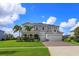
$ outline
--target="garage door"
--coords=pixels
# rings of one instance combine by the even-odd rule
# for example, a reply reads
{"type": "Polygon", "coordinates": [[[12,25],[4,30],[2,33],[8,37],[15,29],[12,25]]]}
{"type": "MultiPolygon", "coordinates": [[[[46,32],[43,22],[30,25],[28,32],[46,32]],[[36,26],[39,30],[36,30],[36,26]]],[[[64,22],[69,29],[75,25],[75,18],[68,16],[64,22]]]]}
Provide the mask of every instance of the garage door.
{"type": "Polygon", "coordinates": [[[52,34],[46,34],[46,38],[50,40],[62,40],[62,35],[58,35],[52,34]]]}

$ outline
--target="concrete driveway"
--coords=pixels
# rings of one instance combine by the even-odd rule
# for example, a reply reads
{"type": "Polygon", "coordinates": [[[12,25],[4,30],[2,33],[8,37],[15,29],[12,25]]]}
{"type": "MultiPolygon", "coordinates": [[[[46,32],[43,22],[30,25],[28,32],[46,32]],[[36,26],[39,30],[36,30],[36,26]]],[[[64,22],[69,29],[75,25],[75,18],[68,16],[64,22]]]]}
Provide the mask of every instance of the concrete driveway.
{"type": "Polygon", "coordinates": [[[61,41],[51,41],[47,42],[43,42],[43,43],[47,48],[48,46],[49,51],[51,56],[79,56],[79,46],[73,46],[72,44],[61,41]]]}
{"type": "Polygon", "coordinates": [[[66,42],[60,41],[46,41],[48,42],[43,42],[44,45],[48,47],[59,46],[74,46],[71,44],[66,42]]]}

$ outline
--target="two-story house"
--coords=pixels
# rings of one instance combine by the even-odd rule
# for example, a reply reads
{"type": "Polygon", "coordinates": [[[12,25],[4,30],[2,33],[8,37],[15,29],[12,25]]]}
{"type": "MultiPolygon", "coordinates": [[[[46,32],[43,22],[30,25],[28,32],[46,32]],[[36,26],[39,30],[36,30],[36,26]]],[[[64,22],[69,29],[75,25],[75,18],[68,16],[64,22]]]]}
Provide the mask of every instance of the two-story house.
{"type": "Polygon", "coordinates": [[[45,41],[47,39],[51,41],[52,40],[62,40],[63,33],[59,31],[59,26],[52,25],[40,23],[33,23],[27,22],[23,24],[22,23],[23,32],[29,34],[38,34],[40,36],[40,40],[43,41],[45,41]],[[25,30],[24,26],[32,26],[33,27],[31,31],[29,32],[26,30],[25,30]]]}

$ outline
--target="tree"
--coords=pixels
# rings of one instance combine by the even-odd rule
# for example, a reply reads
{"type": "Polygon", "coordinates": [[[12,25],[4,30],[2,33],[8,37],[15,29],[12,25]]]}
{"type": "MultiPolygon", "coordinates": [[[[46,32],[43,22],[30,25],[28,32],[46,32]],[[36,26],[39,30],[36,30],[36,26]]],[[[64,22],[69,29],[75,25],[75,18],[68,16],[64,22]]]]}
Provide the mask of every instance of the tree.
{"type": "Polygon", "coordinates": [[[21,40],[21,34],[20,34],[22,30],[22,27],[18,25],[15,25],[13,29],[14,31],[14,33],[18,31],[19,31],[19,40],[21,40]]]}
{"type": "Polygon", "coordinates": [[[15,37],[11,34],[6,34],[6,40],[13,40],[14,38],[15,37]]]}
{"type": "MultiPolygon", "coordinates": [[[[25,30],[30,31],[32,30],[33,26],[24,26],[25,28],[25,30]]],[[[33,35],[31,34],[29,34],[27,38],[29,38],[31,41],[33,39],[33,35]]]]}
{"type": "Polygon", "coordinates": [[[24,26],[25,28],[25,30],[30,31],[31,31],[33,27],[31,26],[24,26]]]}
{"type": "Polygon", "coordinates": [[[31,31],[33,27],[31,26],[24,26],[27,31],[31,31]]]}
{"type": "Polygon", "coordinates": [[[77,27],[74,31],[74,33],[75,37],[79,38],[79,27],[77,27]]]}
{"type": "Polygon", "coordinates": [[[78,42],[79,42],[79,27],[77,27],[74,31],[75,40],[78,42]]]}

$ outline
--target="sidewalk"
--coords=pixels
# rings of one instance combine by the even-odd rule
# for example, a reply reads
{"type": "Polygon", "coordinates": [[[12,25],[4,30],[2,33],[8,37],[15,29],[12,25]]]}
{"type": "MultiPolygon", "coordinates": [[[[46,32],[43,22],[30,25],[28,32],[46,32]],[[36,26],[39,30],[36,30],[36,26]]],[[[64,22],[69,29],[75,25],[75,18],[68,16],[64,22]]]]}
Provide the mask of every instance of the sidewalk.
{"type": "Polygon", "coordinates": [[[79,56],[79,46],[58,46],[54,47],[48,47],[49,51],[51,56],[79,56]]]}

